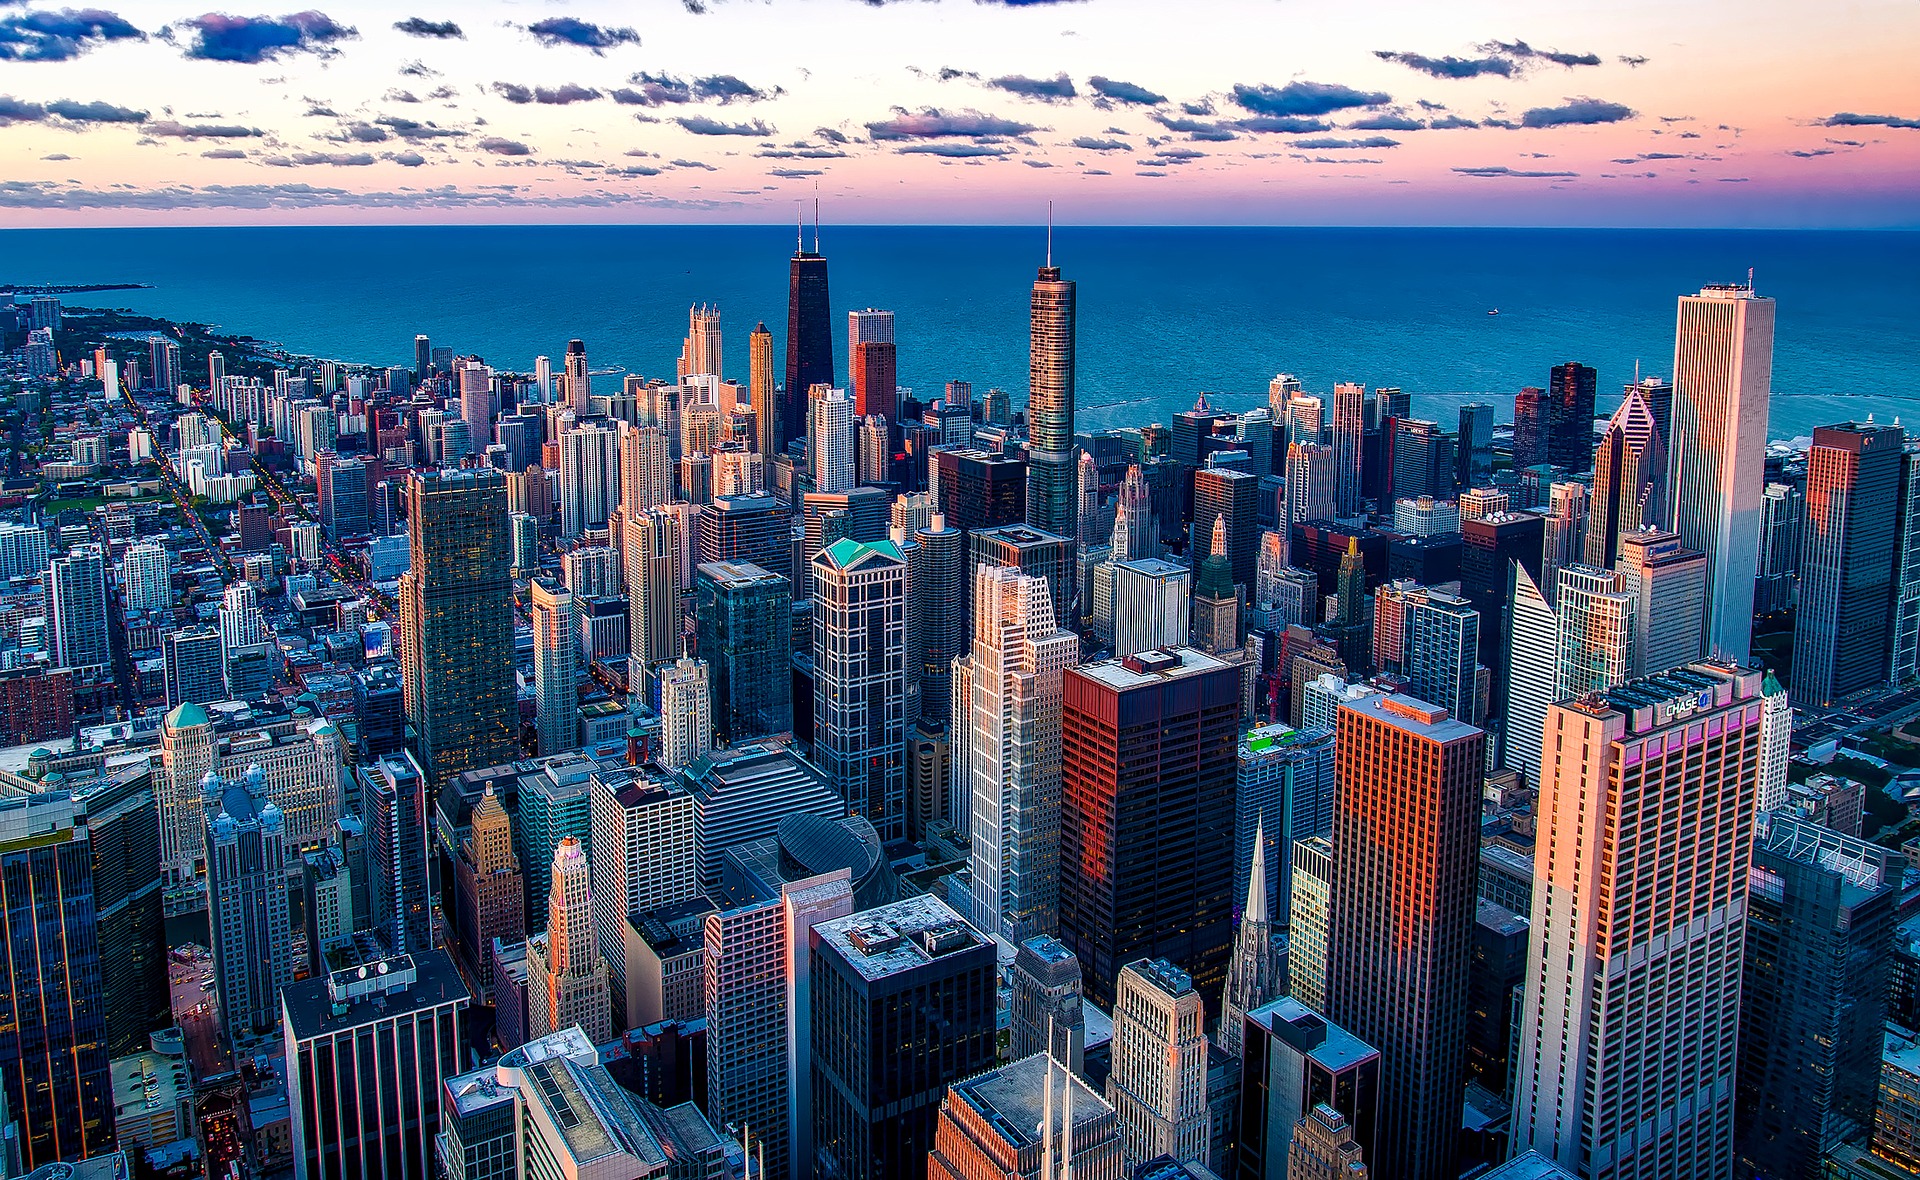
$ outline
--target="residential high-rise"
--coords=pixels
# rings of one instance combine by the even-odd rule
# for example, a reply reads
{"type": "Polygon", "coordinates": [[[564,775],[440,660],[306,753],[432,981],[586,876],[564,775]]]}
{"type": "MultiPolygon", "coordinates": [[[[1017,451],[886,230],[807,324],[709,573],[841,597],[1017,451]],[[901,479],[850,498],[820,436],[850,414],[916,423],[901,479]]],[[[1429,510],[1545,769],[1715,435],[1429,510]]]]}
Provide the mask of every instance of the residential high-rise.
{"type": "Polygon", "coordinates": [[[565,404],[577,418],[584,418],[590,411],[591,378],[584,343],[577,339],[568,341],[564,356],[565,404]]]}
{"type": "Polygon", "coordinates": [[[1588,513],[1588,488],[1582,483],[1555,481],[1550,488],[1548,505],[1543,515],[1543,541],[1541,563],[1541,585],[1550,602],[1557,602],[1560,569],[1581,563],[1584,555],[1588,513]]]}
{"type": "Polygon", "coordinates": [[[459,1016],[470,996],[445,952],[424,950],[292,983],[280,994],[295,1175],[303,1180],[420,1180],[437,1174],[434,1139],[440,1129],[445,1079],[456,1073],[461,1062],[459,1016]]]}
{"type": "Polygon", "coordinates": [[[674,481],[670,439],[666,431],[658,425],[627,426],[622,430],[619,441],[619,502],[629,522],[643,511],[671,501],[674,481]]]}
{"type": "Polygon", "coordinates": [[[1257,820],[1252,863],[1249,870],[1246,899],[1224,990],[1218,1044],[1228,1053],[1239,1058],[1243,1052],[1243,1026],[1246,1014],[1278,997],[1286,988],[1285,959],[1276,945],[1274,925],[1270,917],[1264,824],[1257,820]]]}
{"type": "Polygon", "coordinates": [[[1546,463],[1549,443],[1548,422],[1548,400],[1546,392],[1538,387],[1523,387],[1515,396],[1513,412],[1514,424],[1512,447],[1513,470],[1518,471],[1546,463]]]}
{"type": "Polygon", "coordinates": [[[1619,555],[1620,539],[1627,534],[1657,524],[1663,516],[1661,490],[1666,477],[1667,458],[1662,437],[1649,406],[1637,388],[1630,391],[1610,420],[1593,455],[1593,481],[1582,561],[1589,566],[1610,567],[1619,555]]]}
{"type": "Polygon", "coordinates": [[[1761,672],[1699,663],[1552,705],[1548,725],[1552,756],[1544,760],[1539,790],[1531,943],[1517,1068],[1512,1137],[1515,1150],[1533,1149],[1594,1180],[1653,1175],[1723,1177],[1732,1169],[1735,1071],[1754,797],[1760,748],[1761,672]]]}
{"type": "MultiPolygon", "coordinates": [[[[1763,489],[1760,511],[1760,542],[1756,568],[1755,613],[1766,614],[1783,610],[1794,602],[1806,514],[1805,490],[1797,484],[1769,482],[1763,489]]],[[[1920,463],[1910,462],[1903,463],[1903,487],[1910,486],[1912,474],[1920,471],[1920,463]]],[[[1908,529],[1905,523],[1915,515],[1903,510],[1903,539],[1910,535],[1920,542],[1920,530],[1908,529]]],[[[1920,631],[1908,627],[1908,633],[1920,635],[1920,631]]]]}
{"type": "Polygon", "coordinates": [[[913,534],[921,555],[911,592],[918,601],[914,610],[921,632],[921,716],[945,725],[950,721],[952,661],[966,650],[967,638],[965,534],[948,523],[943,513],[932,513],[928,525],[913,534]]]}
{"type": "Polygon", "coordinates": [[[844,538],[821,550],[812,560],[815,594],[813,613],[813,746],[815,759],[853,813],[867,818],[887,841],[905,836],[905,659],[906,561],[892,542],[863,543],[844,538]]]}
{"type": "Polygon", "coordinates": [[[1804,708],[1819,707],[1887,680],[1898,572],[1902,555],[1900,514],[1905,436],[1901,426],[1868,422],[1816,428],[1808,455],[1806,495],[1807,515],[1799,571],[1799,595],[1795,622],[1791,689],[1795,703],[1804,708]]]}
{"type": "Polygon", "coordinates": [[[807,934],[810,983],[812,1130],[818,1171],[855,1180],[924,1180],[934,1139],[939,1104],[949,1085],[993,1065],[995,1057],[995,956],[994,943],[933,896],[924,895],[813,924],[807,934]]]}
{"type": "Polygon", "coordinates": [[[854,403],[843,390],[830,388],[820,396],[810,398],[807,430],[813,491],[823,493],[844,492],[856,486],[855,423],[854,403]]]}
{"type": "Polygon", "coordinates": [[[1742,1174],[1809,1180],[1822,1178],[1825,1154],[1872,1123],[1881,1063],[1882,1030],[1887,1016],[1888,978],[1904,864],[1897,852],[1785,815],[1775,815],[1755,844],[1747,901],[1747,933],[1740,990],[1739,1077],[1734,1105],[1736,1166],[1742,1174]]]}
{"type": "Polygon", "coordinates": [[[1381,1050],[1379,1148],[1371,1163],[1380,1174],[1416,1180],[1452,1180],[1464,1074],[1467,959],[1474,925],[1484,735],[1442,709],[1405,695],[1382,695],[1345,703],[1339,710],[1333,878],[1327,966],[1327,1016],[1381,1050]]]}
{"type": "MultiPolygon", "coordinates": [[[[1246,1014],[1244,1021],[1245,1051],[1242,1067],[1238,1169],[1230,1180],[1263,1180],[1274,1175],[1299,1180],[1365,1180],[1366,1171],[1297,1172],[1301,1160],[1288,1157],[1301,1143],[1301,1120],[1318,1120],[1324,1129],[1339,1128],[1340,1138],[1352,1142],[1353,1150],[1340,1153],[1368,1162],[1375,1157],[1381,1063],[1381,1053],[1297,998],[1288,995],[1246,1014]]],[[[1307,1145],[1325,1150],[1326,1143],[1308,1132],[1307,1145]]]]}
{"type": "Polygon", "coordinates": [[[1550,373],[1548,387],[1547,442],[1545,461],[1571,472],[1590,470],[1594,453],[1593,426],[1597,384],[1596,371],[1590,366],[1569,361],[1553,367],[1550,373]]]}
{"type": "Polygon", "coordinates": [[[184,703],[203,705],[225,699],[223,646],[219,632],[211,627],[199,627],[165,633],[161,643],[168,707],[172,708],[184,703]]]}
{"type": "Polygon", "coordinates": [[[1240,669],[1191,648],[1174,647],[1068,669],[1065,676],[1062,733],[1061,940],[1080,961],[1088,996],[1104,1007],[1114,1004],[1120,967],[1144,957],[1177,960],[1186,966],[1202,995],[1219,996],[1232,945],[1233,815],[1240,694],[1240,669]]]}
{"type": "Polygon", "coordinates": [[[400,646],[406,711],[414,729],[423,766],[434,783],[443,785],[465,771],[513,760],[519,723],[514,692],[513,612],[504,482],[497,470],[420,471],[407,479],[411,563],[400,579],[400,646]]]}
{"type": "Polygon", "coordinates": [[[74,545],[67,554],[51,559],[46,574],[46,591],[51,611],[52,650],[55,667],[105,668],[111,661],[108,637],[104,556],[98,544],[85,543],[74,545]]]}
{"type": "Polygon", "coordinates": [[[788,579],[749,563],[712,562],[697,567],[695,581],[695,611],[698,648],[710,668],[714,740],[723,745],[793,730],[791,689],[792,592],[788,579]]]}
{"type": "Polygon", "coordinates": [[[537,985],[538,992],[529,996],[527,1033],[532,1039],[578,1025],[594,1045],[612,1038],[612,1019],[608,965],[595,940],[588,856],[578,840],[570,837],[560,841],[551,867],[546,933],[528,940],[527,955],[530,990],[537,985]]]}
{"type": "Polygon", "coordinates": [[[712,748],[710,666],[707,661],[683,656],[673,664],[661,667],[659,682],[661,731],[660,765],[666,769],[677,770],[688,765],[712,748]]]}
{"type": "Polygon", "coordinates": [[[1012,983],[1009,1027],[1011,1056],[1016,1060],[1038,1053],[1048,1053],[1075,1073],[1084,1073],[1085,1021],[1081,972],[1076,957],[1056,938],[1040,935],[1019,942],[1009,974],[1012,983]]]}
{"type": "Polygon", "coordinates": [[[1681,296],[1678,302],[1667,495],[1671,506],[1671,524],[1685,546],[1707,555],[1710,596],[1705,649],[1715,657],[1743,660],[1749,651],[1770,396],[1775,305],[1773,299],[1757,296],[1750,286],[1705,286],[1698,296],[1681,296]]]}
{"type": "Polygon", "coordinates": [[[1626,586],[1624,576],[1613,571],[1577,565],[1559,570],[1559,592],[1554,606],[1557,634],[1552,700],[1577,696],[1622,683],[1631,677],[1635,643],[1636,604],[1633,591],[1626,586]]]}
{"type": "Polygon", "coordinates": [[[1292,994],[1309,1007],[1324,1008],[1327,994],[1327,956],[1333,873],[1333,851],[1330,836],[1317,835],[1294,841],[1289,932],[1289,980],[1292,994]]]}
{"type": "Polygon", "coordinates": [[[642,686],[650,680],[656,667],[681,655],[682,615],[680,589],[680,564],[683,545],[680,517],[666,508],[651,508],[629,518],[623,537],[623,571],[627,581],[629,608],[629,683],[642,686]]]}
{"type": "Polygon", "coordinates": [[[1406,607],[1407,656],[1406,671],[1413,695],[1435,703],[1470,725],[1481,720],[1479,700],[1479,614],[1465,599],[1435,589],[1418,595],[1406,607]]]}
{"type": "Polygon", "coordinates": [[[1047,582],[1057,625],[1068,629],[1074,617],[1073,543],[1070,536],[1049,533],[1025,524],[972,530],[968,538],[968,590],[972,590],[972,579],[983,564],[1015,569],[1026,575],[1044,577],[1047,582]]]}
{"type": "Polygon", "coordinates": [[[585,419],[559,436],[559,501],[562,537],[573,538],[607,523],[621,499],[621,423],[605,419],[585,419]]]}
{"type": "Polygon", "coordinates": [[[1142,959],[1126,964],[1119,973],[1112,1047],[1112,1069],[1106,1094],[1119,1119],[1124,1167],[1128,1171],[1162,1154],[1181,1162],[1206,1160],[1211,1122],[1207,1101],[1207,1048],[1204,1005],[1189,975],[1164,959],[1142,959]]]}
{"type": "Polygon", "coordinates": [[[600,952],[609,965],[613,1002],[623,1028],[629,1023],[624,1015],[638,1008],[629,993],[625,941],[632,917],[686,902],[697,893],[696,871],[697,839],[695,799],[680,782],[645,770],[600,770],[590,777],[593,927],[600,952]]]}
{"type": "Polygon", "coordinates": [[[533,578],[528,585],[534,644],[534,666],[536,718],[540,754],[545,755],[561,753],[578,747],[579,711],[578,678],[579,646],[573,632],[575,617],[574,596],[549,578],[533,578]]]}
{"type": "Polygon", "coordinates": [[[716,306],[701,304],[689,307],[689,330],[683,344],[681,381],[691,376],[709,376],[717,378],[723,376],[721,318],[720,309],[716,306]]]}
{"type": "Polygon", "coordinates": [[[1057,627],[1046,579],[984,564],[975,570],[972,649],[953,664],[953,763],[956,783],[964,783],[969,802],[973,925],[1008,944],[1057,931],[1060,846],[1060,738],[1063,675],[1078,656],[1078,637],[1057,627]]]}
{"type": "Polygon", "coordinates": [[[119,577],[127,612],[165,611],[171,607],[170,560],[167,548],[155,542],[144,542],[127,547],[122,557],[119,577]]]}
{"type": "Polygon", "coordinates": [[[754,418],[755,437],[753,449],[770,464],[784,450],[785,438],[783,417],[774,378],[773,337],[763,322],[759,322],[749,337],[749,396],[754,418]]]}
{"type": "Polygon", "coordinates": [[[1693,662],[1702,657],[1701,645],[1708,594],[1704,555],[1683,548],[1676,533],[1651,527],[1621,534],[1614,569],[1620,576],[1621,589],[1633,595],[1635,612],[1632,637],[1631,676],[1649,675],[1693,662]]]}
{"type": "Polygon", "coordinates": [[[1026,520],[1041,529],[1072,538],[1076,533],[1075,467],[1073,453],[1076,365],[1076,285],[1051,263],[1051,228],[1047,263],[1039,270],[1030,298],[1030,377],[1027,416],[1029,439],[1026,520]]]}
{"type": "Polygon", "coordinates": [[[1362,503],[1361,487],[1363,447],[1366,424],[1366,392],[1362,383],[1342,383],[1335,386],[1333,394],[1333,411],[1330,436],[1334,462],[1334,506],[1340,516],[1357,515],[1362,503]]]}
{"type": "Polygon", "coordinates": [[[1119,1125],[1112,1108],[1079,1077],[1054,1058],[1038,1053],[1014,1058],[1013,1062],[951,1085],[942,1103],[927,1174],[933,1180],[968,1180],[988,1176],[1019,1180],[1053,1180],[1070,1175],[1087,1180],[1123,1180],[1119,1125]]]}
{"type": "Polygon", "coordinates": [[[519,861],[514,852],[514,828],[491,783],[487,784],[472,811],[469,834],[463,839],[455,859],[454,935],[467,973],[478,982],[483,995],[490,995],[493,982],[492,944],[496,938],[508,946],[526,940],[526,892],[519,861]]]}
{"type": "Polygon", "coordinates": [[[369,926],[394,954],[420,953],[433,946],[427,787],[410,751],[360,768],[360,817],[365,829],[369,926]]]}
{"type": "Polygon", "coordinates": [[[717,495],[700,513],[698,563],[753,564],[765,572],[788,580],[792,574],[792,511],[771,494],[760,493],[747,495],[717,495]]]}
{"type": "Polygon", "coordinates": [[[223,1030],[230,1042],[237,1042],[272,1031],[277,1018],[279,991],[295,979],[287,883],[285,825],[280,810],[269,797],[264,771],[253,765],[242,780],[227,781],[210,770],[203,785],[206,808],[205,835],[208,863],[208,917],[223,1030]]]}
{"type": "Polygon", "coordinates": [[[0,947],[0,996],[17,1016],[0,1043],[0,1086],[4,1087],[8,1118],[17,1121],[19,1162],[25,1169],[98,1154],[113,1142],[113,1115],[106,1008],[102,988],[105,955],[123,953],[123,948],[102,946],[98,930],[93,866],[87,824],[71,796],[51,792],[0,799],[0,947]]]}

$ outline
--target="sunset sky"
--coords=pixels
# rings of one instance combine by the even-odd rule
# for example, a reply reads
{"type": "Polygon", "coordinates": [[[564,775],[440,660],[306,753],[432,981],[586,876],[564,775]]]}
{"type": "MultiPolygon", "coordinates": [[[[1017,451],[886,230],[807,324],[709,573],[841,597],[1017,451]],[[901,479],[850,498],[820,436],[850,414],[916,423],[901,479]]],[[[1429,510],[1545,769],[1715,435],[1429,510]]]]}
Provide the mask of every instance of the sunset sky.
{"type": "Polygon", "coordinates": [[[286,222],[783,221],[815,188],[837,223],[1034,221],[1050,198],[1064,223],[1443,224],[1920,227],[1920,5],[1913,1],[1527,4],[1497,0],[1349,3],[1315,0],[980,2],[973,0],[645,0],[639,3],[335,4],[303,12],[208,12],[155,0],[76,9],[0,2],[0,226],[286,222]]]}

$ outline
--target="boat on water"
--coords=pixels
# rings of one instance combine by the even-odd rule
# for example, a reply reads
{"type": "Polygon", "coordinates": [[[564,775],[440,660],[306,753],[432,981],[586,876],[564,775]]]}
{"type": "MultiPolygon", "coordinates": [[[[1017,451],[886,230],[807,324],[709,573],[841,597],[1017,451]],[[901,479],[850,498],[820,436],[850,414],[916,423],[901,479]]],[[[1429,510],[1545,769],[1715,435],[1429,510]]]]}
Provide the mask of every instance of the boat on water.
{"type": "Polygon", "coordinates": [[[1489,316],[1497,316],[1501,314],[1500,308],[1492,308],[1485,313],[1489,316]]]}

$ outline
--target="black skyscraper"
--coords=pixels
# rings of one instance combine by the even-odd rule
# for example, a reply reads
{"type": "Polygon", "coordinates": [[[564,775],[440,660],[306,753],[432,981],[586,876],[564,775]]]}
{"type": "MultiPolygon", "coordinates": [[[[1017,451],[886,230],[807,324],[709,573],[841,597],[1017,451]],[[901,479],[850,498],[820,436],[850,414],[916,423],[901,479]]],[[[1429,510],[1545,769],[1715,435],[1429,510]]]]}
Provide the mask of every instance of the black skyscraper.
{"type": "Polygon", "coordinates": [[[1550,375],[1547,413],[1548,417],[1545,461],[1573,472],[1590,471],[1594,447],[1593,423],[1595,415],[1596,371],[1592,367],[1569,361],[1553,368],[1550,375]]]}
{"type": "Polygon", "coordinates": [[[807,433],[808,392],[812,384],[835,384],[834,347],[829,296],[827,260],[818,250],[818,229],[816,223],[814,251],[797,248],[790,262],[789,307],[784,395],[782,400],[783,436],[791,440],[807,433]]]}

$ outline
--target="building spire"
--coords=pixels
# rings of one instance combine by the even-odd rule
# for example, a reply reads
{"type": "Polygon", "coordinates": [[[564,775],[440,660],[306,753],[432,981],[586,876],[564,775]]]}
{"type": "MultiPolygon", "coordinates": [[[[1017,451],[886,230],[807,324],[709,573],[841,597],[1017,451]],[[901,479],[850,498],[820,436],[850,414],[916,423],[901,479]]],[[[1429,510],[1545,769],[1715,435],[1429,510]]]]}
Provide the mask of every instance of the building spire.
{"type": "Polygon", "coordinates": [[[1052,266],[1051,257],[1051,243],[1053,232],[1053,203],[1049,199],[1047,209],[1046,265],[1050,270],[1052,266]]]}
{"type": "Polygon", "coordinates": [[[820,254],[820,227],[818,181],[815,179],[813,200],[814,208],[814,254],[820,254]]]}
{"type": "Polygon", "coordinates": [[[1225,524],[1225,512],[1216,517],[1213,527],[1210,548],[1210,556],[1227,557],[1227,542],[1225,524]]]}
{"type": "Polygon", "coordinates": [[[1269,905],[1265,864],[1264,817],[1262,812],[1257,820],[1255,840],[1250,868],[1248,891],[1243,916],[1245,922],[1269,922],[1269,905]]]}

